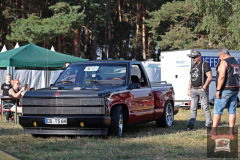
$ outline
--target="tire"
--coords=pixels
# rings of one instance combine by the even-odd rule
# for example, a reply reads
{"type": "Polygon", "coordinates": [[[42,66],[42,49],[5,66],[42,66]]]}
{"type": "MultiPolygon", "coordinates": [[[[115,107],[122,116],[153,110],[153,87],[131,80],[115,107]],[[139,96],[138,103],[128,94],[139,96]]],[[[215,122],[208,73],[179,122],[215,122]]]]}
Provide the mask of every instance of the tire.
{"type": "Polygon", "coordinates": [[[31,133],[32,137],[37,138],[46,138],[46,136],[44,135],[36,134],[32,134],[31,133]]]}
{"type": "Polygon", "coordinates": [[[167,101],[165,105],[164,110],[163,117],[160,119],[156,121],[156,125],[159,127],[171,127],[173,123],[174,119],[173,108],[174,110],[172,102],[168,101],[167,101]]]}
{"type": "Polygon", "coordinates": [[[124,121],[124,112],[121,106],[119,105],[117,106],[116,106],[112,109],[111,114],[111,124],[109,128],[109,135],[114,136],[116,136],[121,137],[123,133],[124,121]]]}

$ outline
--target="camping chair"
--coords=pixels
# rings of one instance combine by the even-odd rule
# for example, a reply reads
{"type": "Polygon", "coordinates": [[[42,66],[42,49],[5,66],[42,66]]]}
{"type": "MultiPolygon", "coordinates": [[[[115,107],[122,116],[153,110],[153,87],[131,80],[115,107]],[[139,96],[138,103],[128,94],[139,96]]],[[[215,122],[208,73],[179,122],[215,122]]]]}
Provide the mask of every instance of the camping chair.
{"type": "MultiPolygon", "coordinates": [[[[12,108],[8,106],[10,105],[13,106],[15,105],[10,102],[8,102],[2,101],[1,108],[1,119],[3,123],[3,116],[4,112],[12,112],[11,109],[12,108]]],[[[13,114],[11,118],[14,120],[13,116],[13,114]]]]}
{"type": "MultiPolygon", "coordinates": [[[[14,98],[13,102],[11,99],[11,101],[7,101],[3,100],[3,99],[2,97],[1,110],[1,114],[2,126],[3,124],[3,116],[4,112],[8,112],[10,111],[11,113],[11,108],[15,107],[15,111],[16,113],[18,99],[15,100],[14,98]],[[15,102],[17,103],[14,103],[15,102]]],[[[14,121],[16,126],[17,122],[17,112],[15,115],[15,119],[13,116],[13,121],[14,121]]]]}

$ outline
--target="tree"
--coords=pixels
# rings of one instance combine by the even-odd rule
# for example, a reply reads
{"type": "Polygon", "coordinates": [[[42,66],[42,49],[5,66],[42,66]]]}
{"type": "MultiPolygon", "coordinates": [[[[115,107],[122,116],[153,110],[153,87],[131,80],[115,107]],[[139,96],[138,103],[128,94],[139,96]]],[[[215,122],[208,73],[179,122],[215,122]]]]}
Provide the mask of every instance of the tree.
{"type": "Polygon", "coordinates": [[[188,1],[173,1],[162,5],[161,9],[150,13],[151,17],[147,22],[147,24],[151,29],[150,33],[153,35],[154,40],[158,42],[158,45],[161,50],[166,50],[196,48],[204,48],[206,44],[206,37],[201,35],[197,32],[194,32],[196,26],[199,22],[198,16],[194,13],[194,7],[192,3],[188,1]],[[198,41],[198,43],[195,42],[198,41]]]}
{"type": "Polygon", "coordinates": [[[240,12],[240,4],[239,0],[218,0],[212,1],[204,0],[200,0],[196,1],[192,0],[191,1],[195,7],[195,12],[201,16],[202,17],[201,21],[196,28],[196,31],[201,32],[205,31],[208,36],[209,42],[209,47],[212,48],[218,48],[222,46],[226,46],[230,49],[240,49],[240,43],[239,45],[240,39],[240,16],[239,18],[240,12]]]}
{"type": "Polygon", "coordinates": [[[176,1],[168,2],[162,5],[161,9],[148,13],[152,17],[146,21],[147,25],[150,29],[149,34],[152,34],[154,42],[158,42],[159,49],[164,50],[197,48],[204,49],[208,48],[211,49],[215,49],[224,46],[228,47],[230,49],[240,49],[240,29],[239,25],[240,3],[238,0],[216,0],[212,1],[204,0],[187,0],[183,1],[176,1]]]}
{"type": "Polygon", "coordinates": [[[78,11],[79,7],[73,6],[71,7],[69,4],[65,3],[58,3],[55,5],[50,7],[51,10],[53,10],[54,14],[52,17],[48,18],[42,18],[42,19],[34,14],[30,14],[27,19],[25,19],[21,18],[16,21],[17,22],[12,24],[12,30],[11,34],[7,36],[7,39],[12,41],[16,41],[32,43],[34,44],[43,42],[47,44],[51,41],[57,36],[63,34],[61,35],[73,36],[76,28],[76,26],[81,25],[81,22],[85,16],[83,13],[78,13],[78,11]]]}

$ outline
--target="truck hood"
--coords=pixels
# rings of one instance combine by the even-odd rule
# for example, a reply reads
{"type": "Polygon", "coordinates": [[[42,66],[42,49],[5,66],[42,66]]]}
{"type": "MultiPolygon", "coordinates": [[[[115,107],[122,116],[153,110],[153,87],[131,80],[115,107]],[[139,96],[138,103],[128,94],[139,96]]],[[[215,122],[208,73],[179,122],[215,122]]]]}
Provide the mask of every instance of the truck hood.
{"type": "Polygon", "coordinates": [[[103,86],[87,88],[82,88],[78,86],[61,86],[57,87],[53,86],[55,87],[50,87],[37,90],[33,91],[27,91],[23,97],[24,98],[34,98],[32,97],[41,98],[45,97],[48,98],[54,98],[54,97],[58,98],[62,98],[73,97],[73,98],[80,97],[87,97],[91,98],[95,97],[102,98],[108,96],[113,92],[115,92],[125,90],[127,89],[127,86],[115,87],[117,88],[109,87],[101,87],[103,86]]]}

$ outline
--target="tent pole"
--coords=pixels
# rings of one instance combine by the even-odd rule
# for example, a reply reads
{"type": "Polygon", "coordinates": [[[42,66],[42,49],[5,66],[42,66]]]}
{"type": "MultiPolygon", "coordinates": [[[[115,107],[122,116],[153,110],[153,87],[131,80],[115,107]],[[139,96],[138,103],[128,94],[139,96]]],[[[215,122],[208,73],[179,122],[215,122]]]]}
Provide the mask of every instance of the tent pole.
{"type": "Polygon", "coordinates": [[[7,69],[7,74],[11,74],[11,79],[13,80],[14,77],[13,72],[13,67],[12,66],[8,66],[7,69]]]}

